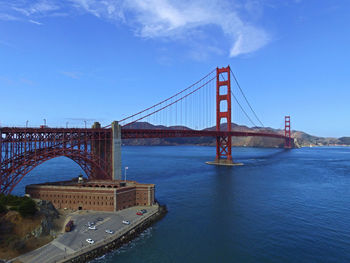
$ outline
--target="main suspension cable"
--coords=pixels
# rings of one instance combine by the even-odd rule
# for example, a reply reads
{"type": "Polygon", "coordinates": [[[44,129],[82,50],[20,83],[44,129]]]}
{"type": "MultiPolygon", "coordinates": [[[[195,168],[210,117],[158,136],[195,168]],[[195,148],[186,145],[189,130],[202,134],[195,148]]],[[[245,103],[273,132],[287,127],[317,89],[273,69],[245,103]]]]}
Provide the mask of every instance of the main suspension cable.
{"type": "Polygon", "coordinates": [[[230,70],[238,87],[242,94],[249,107],[253,113],[255,117],[262,126],[263,127],[265,127],[263,123],[260,120],[255,112],[251,106],[244,93],[236,77],[231,68],[230,69],[230,70]]]}
{"type": "Polygon", "coordinates": [[[232,91],[231,92],[231,93],[233,97],[241,109],[245,115],[253,125],[254,127],[258,127],[257,126],[248,115],[241,105],[238,100],[234,95],[232,91]]]}
{"type": "MultiPolygon", "coordinates": [[[[231,94],[239,106],[242,111],[248,119],[253,125],[254,126],[256,126],[254,122],[252,120],[247,113],[239,102],[238,100],[233,93],[231,89],[231,94]]],[[[224,77],[220,74],[220,77],[225,81],[226,81],[224,77]]]]}
{"type": "MultiPolygon", "coordinates": [[[[124,125],[121,126],[124,127],[125,127],[137,122],[147,117],[163,110],[169,107],[178,102],[183,100],[185,98],[199,90],[212,81],[217,77],[215,75],[214,77],[210,79],[203,84],[197,88],[188,93],[182,97],[176,100],[171,103],[164,106],[155,111],[148,114],[133,121],[124,125]]],[[[158,103],[157,105],[159,105],[158,103]]]]}
{"type": "MultiPolygon", "coordinates": [[[[132,115],[122,119],[123,120],[119,120],[119,124],[120,123],[124,121],[134,117],[143,113],[164,103],[181,94],[190,89],[200,82],[205,79],[213,73],[216,69],[213,69],[211,72],[206,75],[196,82],[185,89],[166,99],[156,104],[141,111],[132,115]]],[[[112,125],[107,125],[109,126],[103,127],[106,128],[112,125]]],[[[148,114],[147,115],[148,117],[148,114]]]]}

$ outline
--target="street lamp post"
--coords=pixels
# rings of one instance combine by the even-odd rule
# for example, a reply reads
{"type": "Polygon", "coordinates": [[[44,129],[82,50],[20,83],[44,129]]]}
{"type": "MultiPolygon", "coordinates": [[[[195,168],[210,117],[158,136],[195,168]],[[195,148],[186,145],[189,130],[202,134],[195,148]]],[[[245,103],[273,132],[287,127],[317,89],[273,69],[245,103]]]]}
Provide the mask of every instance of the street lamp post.
{"type": "Polygon", "coordinates": [[[124,177],[124,181],[126,181],[126,172],[127,174],[128,167],[125,167],[124,172],[125,170],[124,177]]]}
{"type": "Polygon", "coordinates": [[[28,128],[29,119],[28,121],[27,119],[26,124],[26,128],[28,128]]]}

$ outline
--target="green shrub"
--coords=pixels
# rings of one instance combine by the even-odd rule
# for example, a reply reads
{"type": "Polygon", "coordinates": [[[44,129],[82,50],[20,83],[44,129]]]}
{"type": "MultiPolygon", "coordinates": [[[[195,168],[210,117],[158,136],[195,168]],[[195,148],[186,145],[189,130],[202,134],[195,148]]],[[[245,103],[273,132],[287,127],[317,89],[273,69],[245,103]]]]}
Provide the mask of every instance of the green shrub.
{"type": "Polygon", "coordinates": [[[6,206],[4,204],[0,203],[0,214],[6,212],[7,210],[6,206]]]}
{"type": "Polygon", "coordinates": [[[20,205],[23,198],[24,197],[21,197],[13,195],[7,195],[6,197],[6,201],[7,205],[12,206],[18,206],[20,205]]]}
{"type": "Polygon", "coordinates": [[[1,203],[5,204],[6,202],[6,195],[2,193],[0,193],[0,203],[1,203]]]}
{"type": "Polygon", "coordinates": [[[18,211],[23,217],[30,216],[35,214],[37,210],[36,208],[36,204],[33,200],[28,198],[24,198],[24,199],[20,204],[18,207],[18,211]]]}

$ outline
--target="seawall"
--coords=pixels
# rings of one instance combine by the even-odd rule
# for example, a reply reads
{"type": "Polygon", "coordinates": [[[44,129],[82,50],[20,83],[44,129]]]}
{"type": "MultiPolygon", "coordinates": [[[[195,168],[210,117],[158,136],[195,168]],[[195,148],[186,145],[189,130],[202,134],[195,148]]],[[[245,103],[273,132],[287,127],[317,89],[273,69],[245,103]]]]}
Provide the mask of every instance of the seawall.
{"type": "Polygon", "coordinates": [[[166,205],[159,205],[158,210],[149,215],[145,214],[143,218],[140,218],[140,220],[131,224],[130,224],[128,228],[122,231],[117,235],[96,244],[83,249],[76,253],[70,255],[63,259],[57,262],[64,263],[76,263],[87,262],[94,259],[102,256],[109,252],[117,249],[123,245],[123,244],[127,243],[135,238],[146,229],[162,218],[166,215],[167,211],[166,205]]]}

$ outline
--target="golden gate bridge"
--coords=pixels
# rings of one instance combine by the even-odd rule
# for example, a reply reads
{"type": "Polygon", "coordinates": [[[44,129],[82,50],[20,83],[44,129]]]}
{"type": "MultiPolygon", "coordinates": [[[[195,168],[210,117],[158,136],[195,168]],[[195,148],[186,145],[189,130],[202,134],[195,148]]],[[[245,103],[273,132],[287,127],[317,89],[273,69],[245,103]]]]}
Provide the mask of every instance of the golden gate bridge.
{"type": "Polygon", "coordinates": [[[0,193],[9,194],[22,179],[27,174],[39,165],[49,160],[60,156],[64,156],[73,160],[81,167],[89,179],[100,180],[121,179],[121,139],[195,137],[211,137],[216,138],[216,157],[213,164],[222,165],[233,165],[231,141],[233,137],[257,136],[262,137],[278,138],[284,141],[284,147],[290,149],[293,143],[290,126],[290,116],[285,116],[284,127],[284,133],[277,133],[265,128],[253,109],[229,66],[215,69],[187,88],[156,104],[104,127],[97,122],[90,128],[51,128],[44,126],[38,128],[0,127],[0,193]],[[232,130],[232,97],[249,121],[257,128],[253,120],[244,109],[231,89],[231,81],[232,77],[254,117],[262,127],[257,132],[232,130]],[[216,124],[214,129],[209,128],[214,121],[216,124]],[[152,123],[158,125],[146,125],[152,123]]]}

